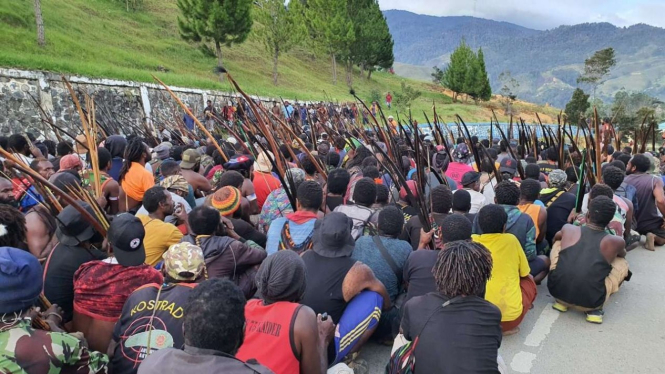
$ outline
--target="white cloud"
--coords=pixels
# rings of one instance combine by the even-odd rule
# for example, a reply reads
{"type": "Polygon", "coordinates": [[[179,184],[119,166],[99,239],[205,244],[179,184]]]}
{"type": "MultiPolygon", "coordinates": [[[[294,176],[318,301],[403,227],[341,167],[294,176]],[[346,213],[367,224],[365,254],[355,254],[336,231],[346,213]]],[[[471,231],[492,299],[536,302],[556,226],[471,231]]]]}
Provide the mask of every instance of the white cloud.
{"type": "Polygon", "coordinates": [[[548,29],[563,25],[568,25],[589,22],[609,22],[619,26],[628,26],[638,23],[644,23],[665,28],[665,2],[657,0],[503,0],[399,0],[378,0],[382,9],[400,9],[422,14],[427,14],[437,16],[471,16],[509,22],[536,29],[548,29]]]}

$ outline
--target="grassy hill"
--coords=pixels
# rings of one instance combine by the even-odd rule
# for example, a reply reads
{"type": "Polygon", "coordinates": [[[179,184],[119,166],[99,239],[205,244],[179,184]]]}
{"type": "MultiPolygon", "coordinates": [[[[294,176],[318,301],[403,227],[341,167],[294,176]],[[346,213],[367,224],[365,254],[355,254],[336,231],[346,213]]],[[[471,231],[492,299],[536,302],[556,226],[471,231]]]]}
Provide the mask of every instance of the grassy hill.
{"type": "MultiPolygon", "coordinates": [[[[179,11],[174,0],[145,0],[141,11],[126,12],[123,1],[111,0],[52,0],[42,1],[47,46],[41,48],[37,45],[32,0],[0,1],[0,66],[40,70],[135,81],[152,82],[151,74],[157,75],[168,84],[187,87],[232,91],[230,84],[212,72],[217,60],[201,52],[197,46],[181,40],[177,29],[176,20],[179,11]]],[[[328,60],[317,58],[303,48],[296,48],[280,60],[280,85],[272,85],[272,63],[269,55],[253,34],[245,44],[223,49],[224,65],[246,92],[263,96],[281,97],[308,100],[353,101],[341,71],[338,85],[331,84],[331,68],[328,60]]],[[[424,121],[422,110],[426,111],[430,117],[432,102],[436,102],[438,111],[445,120],[452,120],[454,114],[458,114],[468,121],[488,121],[490,117],[489,107],[498,107],[496,101],[480,105],[454,103],[441,87],[423,82],[407,80],[408,84],[422,91],[422,96],[412,104],[412,113],[417,120],[424,121]]],[[[386,92],[398,92],[403,78],[387,73],[374,73],[370,82],[360,77],[355,72],[353,86],[361,98],[369,100],[374,90],[383,98],[386,92]]],[[[559,110],[520,103],[524,113],[537,111],[554,116],[559,110]]]]}

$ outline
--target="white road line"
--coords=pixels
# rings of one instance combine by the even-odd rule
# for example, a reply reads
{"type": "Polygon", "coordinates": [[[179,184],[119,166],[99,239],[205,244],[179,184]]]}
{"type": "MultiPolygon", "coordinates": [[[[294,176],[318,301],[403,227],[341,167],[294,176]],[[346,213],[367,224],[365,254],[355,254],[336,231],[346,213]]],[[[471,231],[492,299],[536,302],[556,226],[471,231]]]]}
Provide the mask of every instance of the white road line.
{"type": "MultiPolygon", "coordinates": [[[[541,312],[531,331],[524,341],[524,345],[526,346],[538,348],[547,337],[549,334],[554,323],[559,317],[560,313],[551,308],[552,303],[548,303],[541,312]]],[[[511,361],[510,366],[513,371],[520,373],[530,373],[533,363],[538,355],[534,353],[525,351],[521,351],[514,355],[511,361]]]]}
{"type": "Polygon", "coordinates": [[[516,372],[521,373],[530,373],[533,363],[536,358],[536,354],[528,352],[522,351],[514,356],[511,362],[511,369],[516,372]]]}
{"type": "Polygon", "coordinates": [[[526,338],[524,343],[526,346],[537,347],[545,340],[551,329],[554,323],[559,317],[561,313],[551,308],[551,304],[547,304],[541,313],[538,319],[534,325],[530,333],[526,338]]]}

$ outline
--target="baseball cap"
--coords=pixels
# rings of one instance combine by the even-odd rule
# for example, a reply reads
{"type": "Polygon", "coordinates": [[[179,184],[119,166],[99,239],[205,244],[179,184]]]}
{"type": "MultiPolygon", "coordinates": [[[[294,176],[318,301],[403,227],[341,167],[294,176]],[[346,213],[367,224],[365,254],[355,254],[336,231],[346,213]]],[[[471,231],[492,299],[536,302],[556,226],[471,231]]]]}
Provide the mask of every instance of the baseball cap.
{"type": "Polygon", "coordinates": [[[119,264],[125,266],[138,266],[144,264],[146,256],[143,241],[145,234],[145,230],[140,219],[129,213],[123,213],[114,218],[109,228],[107,238],[113,250],[114,255],[119,264]]]}
{"type": "Polygon", "coordinates": [[[471,184],[474,183],[480,179],[480,173],[473,171],[469,171],[464,174],[461,181],[462,186],[466,186],[471,184]]]}
{"type": "MultiPolygon", "coordinates": [[[[68,205],[57,215],[58,227],[56,231],[56,235],[60,243],[69,246],[77,246],[82,242],[91,239],[96,232],[90,224],[84,219],[82,215],[73,205],[68,205]]],[[[92,207],[86,202],[79,201],[77,204],[88,212],[91,216],[95,217],[95,213],[92,207]]]]}
{"type": "Polygon", "coordinates": [[[501,161],[500,166],[500,171],[501,173],[506,172],[506,173],[515,174],[517,170],[517,161],[511,158],[505,158],[501,161]]]}
{"type": "Polygon", "coordinates": [[[201,160],[201,156],[199,152],[195,149],[188,149],[183,152],[182,156],[182,160],[180,164],[181,169],[191,169],[201,160]]]}
{"type": "Polygon", "coordinates": [[[164,261],[163,269],[168,276],[174,280],[187,281],[195,280],[205,269],[205,262],[203,253],[201,248],[191,243],[184,242],[172,245],[168,249],[162,257],[164,261]]]}

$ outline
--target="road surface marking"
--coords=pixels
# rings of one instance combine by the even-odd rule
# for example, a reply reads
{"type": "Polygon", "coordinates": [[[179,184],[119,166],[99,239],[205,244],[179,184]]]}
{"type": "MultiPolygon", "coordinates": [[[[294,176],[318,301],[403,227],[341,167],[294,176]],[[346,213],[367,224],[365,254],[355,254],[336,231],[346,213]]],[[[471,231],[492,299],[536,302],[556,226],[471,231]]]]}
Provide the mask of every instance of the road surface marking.
{"type": "Polygon", "coordinates": [[[545,340],[548,334],[549,334],[554,323],[559,317],[561,313],[551,308],[551,304],[547,304],[539,316],[530,333],[526,338],[524,343],[526,346],[537,347],[545,340]]]}
{"type": "Polygon", "coordinates": [[[536,358],[536,354],[528,352],[522,351],[514,356],[512,360],[510,365],[512,370],[519,373],[530,373],[533,363],[536,358]]]}

